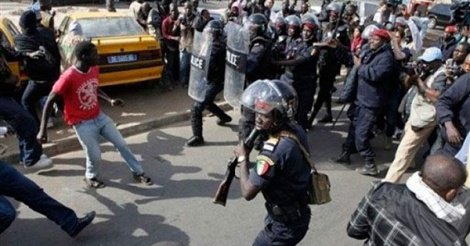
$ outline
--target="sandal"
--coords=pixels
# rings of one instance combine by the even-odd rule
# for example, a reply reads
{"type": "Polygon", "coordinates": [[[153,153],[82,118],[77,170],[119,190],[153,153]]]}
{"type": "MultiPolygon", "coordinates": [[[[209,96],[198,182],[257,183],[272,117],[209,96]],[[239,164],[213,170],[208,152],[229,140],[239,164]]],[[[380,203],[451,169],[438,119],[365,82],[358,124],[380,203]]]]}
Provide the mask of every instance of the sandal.
{"type": "Polygon", "coordinates": [[[148,185],[152,185],[153,183],[150,177],[148,177],[143,174],[139,175],[133,175],[135,181],[141,183],[148,185]]]}
{"type": "Polygon", "coordinates": [[[87,188],[92,188],[97,189],[104,188],[105,186],[105,184],[101,181],[96,178],[90,178],[92,179],[85,178],[84,180],[87,186],[87,188]]]}

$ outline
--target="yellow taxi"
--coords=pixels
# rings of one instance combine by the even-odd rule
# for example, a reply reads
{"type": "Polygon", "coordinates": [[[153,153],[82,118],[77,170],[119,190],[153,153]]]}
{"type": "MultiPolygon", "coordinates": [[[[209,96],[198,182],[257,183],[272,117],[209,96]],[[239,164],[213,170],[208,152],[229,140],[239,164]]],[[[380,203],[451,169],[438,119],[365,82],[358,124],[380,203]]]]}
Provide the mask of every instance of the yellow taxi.
{"type": "Polygon", "coordinates": [[[68,31],[72,30],[70,25],[80,26],[80,34],[83,38],[88,39],[97,46],[99,58],[100,76],[100,86],[106,86],[133,83],[147,81],[152,81],[161,78],[163,67],[163,62],[159,42],[152,36],[146,33],[133,17],[122,13],[98,12],[82,12],[67,13],[61,23],[58,29],[59,41],[58,41],[60,48],[68,44],[64,44],[68,31]]]}
{"type": "MultiPolygon", "coordinates": [[[[1,44],[5,47],[14,49],[15,46],[14,39],[15,36],[20,33],[20,32],[13,22],[7,18],[3,17],[0,17],[0,40],[1,44]]],[[[13,74],[17,75],[20,79],[20,81],[24,81],[28,79],[23,69],[23,66],[20,60],[16,61],[8,61],[8,65],[11,70],[13,74]]]]}

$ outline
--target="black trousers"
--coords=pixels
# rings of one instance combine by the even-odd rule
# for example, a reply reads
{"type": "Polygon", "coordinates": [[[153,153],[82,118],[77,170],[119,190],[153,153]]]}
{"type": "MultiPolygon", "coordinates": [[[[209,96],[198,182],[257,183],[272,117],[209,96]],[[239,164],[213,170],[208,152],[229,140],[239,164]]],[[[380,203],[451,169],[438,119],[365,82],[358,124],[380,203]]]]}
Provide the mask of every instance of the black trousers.
{"type": "Polygon", "coordinates": [[[42,97],[47,97],[51,91],[52,90],[53,82],[51,82],[39,83],[32,80],[30,80],[27,85],[23,94],[21,101],[24,108],[29,112],[36,122],[37,126],[38,125],[40,124],[40,120],[38,115],[36,111],[36,106],[39,102],[42,97]]]}
{"type": "Polygon", "coordinates": [[[164,79],[163,77],[163,82],[165,86],[173,86],[178,82],[179,78],[179,50],[177,49],[169,49],[167,44],[166,47],[165,51],[167,63],[165,65],[163,73],[164,79]]]}
{"type": "Polygon", "coordinates": [[[286,246],[297,245],[304,237],[308,231],[311,214],[310,207],[309,209],[308,204],[305,208],[300,211],[301,217],[298,221],[291,223],[286,224],[282,222],[276,221],[272,216],[268,214],[265,219],[265,227],[257,236],[253,244],[255,246],[273,246],[271,245],[286,246]]]}
{"type": "Polygon", "coordinates": [[[223,84],[215,83],[210,83],[206,91],[203,102],[194,102],[192,109],[191,120],[192,131],[194,136],[202,137],[203,123],[202,116],[203,118],[203,114],[204,108],[208,110],[220,119],[224,119],[231,118],[225,112],[214,103],[215,98],[217,94],[223,90],[223,84]]]}
{"type": "MultiPolygon", "coordinates": [[[[313,105],[316,86],[310,86],[312,87],[302,88],[295,88],[298,96],[298,105],[297,112],[295,118],[299,125],[304,129],[306,129],[310,128],[310,126],[308,122],[308,114],[313,105]]],[[[306,80],[307,83],[314,83],[311,81],[307,82],[306,80]]]]}
{"type": "Polygon", "coordinates": [[[325,69],[321,70],[320,69],[319,78],[319,90],[317,98],[317,100],[315,101],[313,113],[313,118],[315,118],[318,113],[321,109],[321,108],[325,103],[326,114],[331,116],[332,115],[331,108],[331,104],[332,90],[335,80],[336,75],[333,71],[329,71],[325,69]]]}
{"type": "Polygon", "coordinates": [[[348,110],[348,114],[353,113],[353,118],[350,124],[346,141],[343,145],[343,150],[351,153],[355,147],[362,157],[364,158],[366,162],[373,162],[376,156],[374,152],[370,143],[370,135],[371,131],[375,124],[378,113],[378,109],[373,109],[360,106],[356,105],[355,106],[351,105],[350,110],[348,110]]]}

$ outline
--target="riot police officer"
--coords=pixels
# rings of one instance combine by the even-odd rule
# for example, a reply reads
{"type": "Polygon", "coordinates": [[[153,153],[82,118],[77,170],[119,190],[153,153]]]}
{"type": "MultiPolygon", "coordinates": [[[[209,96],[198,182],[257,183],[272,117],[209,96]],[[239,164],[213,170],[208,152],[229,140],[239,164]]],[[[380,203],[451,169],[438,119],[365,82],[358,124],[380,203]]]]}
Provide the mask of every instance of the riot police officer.
{"type": "MultiPolygon", "coordinates": [[[[207,70],[207,78],[202,87],[196,87],[204,91],[203,100],[201,101],[195,101],[193,105],[191,117],[191,123],[193,135],[186,143],[187,146],[197,146],[205,144],[202,134],[202,113],[205,108],[219,118],[217,122],[218,125],[223,125],[233,119],[228,115],[214,103],[216,95],[223,90],[224,75],[225,67],[219,65],[224,63],[226,50],[225,40],[223,36],[223,24],[217,20],[211,20],[206,26],[203,32],[209,34],[212,42],[209,60],[209,65],[207,70]]],[[[191,63],[197,63],[198,58],[193,56],[191,59],[191,63]]]]}
{"type": "Polygon", "coordinates": [[[242,196],[248,201],[253,199],[260,191],[266,199],[267,216],[265,220],[265,228],[258,235],[253,245],[295,245],[300,242],[307,232],[311,214],[306,198],[309,182],[310,167],[306,159],[308,144],[306,135],[299,125],[295,124],[292,120],[296,110],[297,98],[295,91],[289,84],[278,80],[262,80],[254,83],[246,89],[242,96],[242,104],[256,112],[256,128],[269,133],[269,138],[264,144],[257,158],[255,167],[249,169],[249,150],[242,143],[234,150],[240,164],[240,184],[242,196]]]}
{"type": "MultiPolygon", "coordinates": [[[[263,14],[257,13],[249,16],[246,27],[249,31],[250,40],[249,51],[246,63],[246,71],[245,88],[258,79],[265,79],[270,78],[272,74],[269,68],[271,67],[271,56],[272,42],[266,34],[268,23],[267,19],[263,14]]],[[[249,109],[244,108],[242,104],[241,110],[242,118],[241,116],[239,127],[239,135],[241,139],[246,139],[246,138],[254,127],[255,116],[253,112],[249,109]]]]}
{"type": "MultiPolygon", "coordinates": [[[[286,58],[286,54],[287,38],[288,38],[287,31],[287,23],[284,17],[279,16],[275,19],[274,24],[274,28],[277,37],[274,43],[272,51],[272,56],[274,60],[283,60],[286,58]]],[[[275,78],[279,80],[280,76],[284,73],[284,68],[281,66],[276,66],[274,67],[275,71],[275,78]]]]}
{"type": "Polygon", "coordinates": [[[285,50],[285,46],[287,38],[287,23],[285,19],[285,18],[278,16],[275,20],[272,27],[274,30],[276,34],[276,38],[277,38],[274,44],[273,49],[274,52],[279,52],[283,53],[285,50]]]}
{"type": "Polygon", "coordinates": [[[352,39],[354,31],[354,29],[360,25],[360,18],[358,14],[357,13],[357,7],[355,4],[351,3],[345,7],[345,12],[342,17],[344,21],[348,24],[348,34],[350,39],[352,39]]]}
{"type": "Polygon", "coordinates": [[[318,26],[318,22],[316,23],[312,20],[306,18],[304,23],[302,23],[299,17],[292,15],[286,18],[288,25],[288,36],[286,52],[286,60],[282,61],[274,61],[275,64],[286,66],[285,72],[281,77],[282,80],[292,84],[298,95],[299,107],[295,118],[297,121],[305,130],[309,128],[308,123],[308,114],[310,109],[311,109],[316,88],[316,67],[317,55],[312,55],[313,49],[312,45],[315,40],[315,32],[318,26]]]}
{"type": "MultiPolygon", "coordinates": [[[[331,96],[334,89],[334,84],[336,75],[339,74],[342,63],[347,63],[347,61],[341,57],[347,49],[343,49],[333,48],[329,46],[325,46],[320,52],[320,57],[318,62],[319,74],[319,85],[320,87],[313,111],[309,119],[310,126],[324,103],[326,112],[324,117],[317,122],[323,123],[332,122],[331,101],[331,96]],[[341,53],[337,51],[341,49],[341,53]]],[[[323,41],[326,42],[332,39],[338,39],[342,46],[349,47],[350,43],[347,31],[347,24],[342,20],[340,18],[342,6],[337,3],[331,3],[327,8],[329,15],[329,21],[324,28],[323,33],[323,41]]]]}

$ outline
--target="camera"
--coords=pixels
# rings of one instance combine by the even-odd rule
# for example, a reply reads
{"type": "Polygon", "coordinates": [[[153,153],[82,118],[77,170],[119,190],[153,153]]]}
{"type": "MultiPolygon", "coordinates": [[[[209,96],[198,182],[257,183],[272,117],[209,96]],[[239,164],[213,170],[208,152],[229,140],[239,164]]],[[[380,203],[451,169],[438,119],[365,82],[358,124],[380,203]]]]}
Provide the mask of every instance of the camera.
{"type": "Polygon", "coordinates": [[[417,61],[413,61],[406,63],[404,66],[405,73],[409,75],[413,75],[418,74],[416,75],[421,75],[423,71],[422,67],[422,63],[416,62],[417,61]]]}

